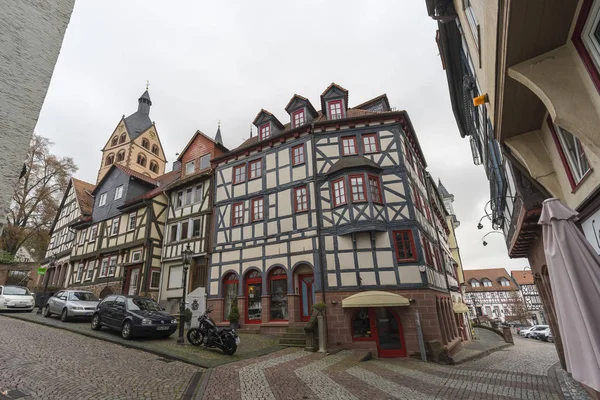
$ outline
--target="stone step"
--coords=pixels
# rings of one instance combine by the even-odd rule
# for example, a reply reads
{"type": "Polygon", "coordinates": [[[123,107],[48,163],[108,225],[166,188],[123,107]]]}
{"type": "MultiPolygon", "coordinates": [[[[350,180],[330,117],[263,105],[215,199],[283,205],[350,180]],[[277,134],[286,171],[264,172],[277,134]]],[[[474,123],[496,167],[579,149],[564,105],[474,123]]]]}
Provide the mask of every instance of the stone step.
{"type": "Polygon", "coordinates": [[[295,345],[304,347],[305,345],[306,347],[306,340],[304,339],[295,339],[281,338],[279,342],[280,345],[289,346],[293,346],[295,345]]]}
{"type": "Polygon", "coordinates": [[[286,329],[286,333],[299,333],[303,334],[305,333],[304,328],[305,327],[299,326],[294,326],[290,327],[287,327],[286,329]]]}
{"type": "Polygon", "coordinates": [[[281,334],[281,338],[286,339],[305,339],[306,337],[305,333],[286,333],[288,332],[281,334]]]}

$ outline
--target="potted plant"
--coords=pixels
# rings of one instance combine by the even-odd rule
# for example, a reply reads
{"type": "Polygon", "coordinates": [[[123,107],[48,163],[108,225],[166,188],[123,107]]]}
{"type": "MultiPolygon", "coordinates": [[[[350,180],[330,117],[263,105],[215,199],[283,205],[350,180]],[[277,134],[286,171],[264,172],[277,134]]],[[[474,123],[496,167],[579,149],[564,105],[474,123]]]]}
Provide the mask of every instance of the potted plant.
{"type": "Polygon", "coordinates": [[[238,303],[233,303],[229,314],[228,319],[230,323],[230,327],[234,329],[237,329],[239,325],[238,324],[239,319],[240,317],[239,310],[237,304],[238,303]]]}
{"type": "Polygon", "coordinates": [[[185,324],[187,329],[190,329],[191,325],[192,317],[192,312],[188,307],[187,309],[186,307],[184,316],[185,324]]]}

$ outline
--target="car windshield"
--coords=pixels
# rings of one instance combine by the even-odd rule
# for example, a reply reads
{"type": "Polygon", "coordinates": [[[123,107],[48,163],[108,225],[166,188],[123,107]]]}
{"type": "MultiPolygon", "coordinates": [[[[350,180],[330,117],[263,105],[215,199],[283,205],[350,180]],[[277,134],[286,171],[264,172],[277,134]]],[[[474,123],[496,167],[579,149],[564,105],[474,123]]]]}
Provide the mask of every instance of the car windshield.
{"type": "Polygon", "coordinates": [[[71,301],[97,301],[99,300],[93,293],[89,292],[70,292],[69,295],[68,300],[71,301]]]}
{"type": "Polygon", "coordinates": [[[1,294],[6,295],[24,295],[22,296],[28,295],[32,295],[26,287],[18,287],[6,286],[1,294]]]}
{"type": "Polygon", "coordinates": [[[128,309],[134,311],[138,310],[145,311],[161,311],[160,306],[155,301],[151,299],[141,298],[128,298],[127,301],[128,309]]]}

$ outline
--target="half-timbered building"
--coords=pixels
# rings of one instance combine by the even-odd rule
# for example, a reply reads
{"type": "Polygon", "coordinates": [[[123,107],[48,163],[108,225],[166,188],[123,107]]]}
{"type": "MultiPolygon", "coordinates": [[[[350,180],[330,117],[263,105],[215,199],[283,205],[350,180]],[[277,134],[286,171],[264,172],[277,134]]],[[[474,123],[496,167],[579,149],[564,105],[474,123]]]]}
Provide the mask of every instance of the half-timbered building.
{"type": "Polygon", "coordinates": [[[38,276],[40,280],[39,284],[43,284],[43,279],[47,279],[49,287],[63,288],[70,273],[69,257],[71,253],[75,236],[75,232],[69,225],[73,223],[91,216],[93,199],[91,194],[95,186],[86,182],[71,177],[52,226],[50,230],[50,241],[42,264],[47,270],[46,274],[38,276]],[[50,267],[47,260],[52,255],[56,258],[54,267],[50,267]]]}
{"type": "Polygon", "coordinates": [[[518,286],[504,268],[493,268],[489,269],[464,270],[466,285],[466,295],[465,302],[470,309],[471,313],[474,318],[483,317],[504,322],[507,316],[512,316],[514,312],[513,308],[516,302],[522,301],[518,286]]]}
{"type": "Polygon", "coordinates": [[[212,216],[213,195],[211,159],[222,154],[227,150],[223,145],[219,126],[214,140],[200,131],[196,132],[179,156],[175,164],[179,172],[179,179],[165,189],[169,202],[166,224],[166,236],[163,241],[161,289],[159,299],[162,306],[170,312],[178,314],[182,293],[183,275],[182,252],[188,245],[193,252],[192,261],[186,278],[187,286],[186,292],[198,302],[198,298],[203,303],[198,305],[198,311],[205,307],[205,290],[207,279],[209,244],[212,216]]]}
{"type": "Polygon", "coordinates": [[[415,311],[419,311],[425,341],[438,340],[450,350],[458,349],[461,341],[452,311],[447,277],[452,274],[440,247],[437,231],[444,228],[432,213],[426,179],[426,162],[407,112],[392,109],[385,94],[350,109],[348,90],[332,83],[320,96],[320,112],[305,97],[294,95],[285,108],[291,122],[284,124],[270,111],[261,110],[253,121],[259,134],[247,140],[239,147],[213,160],[215,171],[215,216],[208,292],[209,300],[215,307],[214,317],[219,323],[226,322],[233,303],[238,302],[242,325],[276,333],[309,320],[313,304],[323,302],[327,305],[328,341],[333,346],[370,348],[381,356],[403,356],[419,352],[415,311]]]}
{"type": "Polygon", "coordinates": [[[545,324],[547,323],[543,308],[542,302],[532,271],[511,271],[511,274],[514,280],[518,285],[527,310],[531,315],[532,324],[545,324]]]}

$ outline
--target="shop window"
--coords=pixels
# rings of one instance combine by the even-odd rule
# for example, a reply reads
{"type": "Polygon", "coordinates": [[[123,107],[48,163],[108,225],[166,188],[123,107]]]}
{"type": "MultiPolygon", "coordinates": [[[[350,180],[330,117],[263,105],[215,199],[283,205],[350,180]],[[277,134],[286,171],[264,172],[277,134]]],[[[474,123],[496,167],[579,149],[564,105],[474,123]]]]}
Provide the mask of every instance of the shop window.
{"type": "Polygon", "coordinates": [[[261,272],[254,270],[247,275],[245,280],[246,286],[246,323],[260,323],[262,320],[262,281],[261,272]]]}
{"type": "Polygon", "coordinates": [[[354,315],[352,319],[352,336],[354,341],[361,340],[371,340],[372,334],[371,329],[371,325],[369,315],[368,308],[364,307],[357,311],[354,315]]]}
{"type": "Polygon", "coordinates": [[[237,303],[238,283],[238,276],[234,273],[229,273],[224,277],[223,282],[224,313],[223,318],[224,321],[228,321],[229,314],[231,310],[232,304],[237,303]]]}
{"type": "Polygon", "coordinates": [[[271,272],[269,281],[270,299],[270,320],[288,320],[288,308],[287,285],[287,272],[282,268],[276,268],[271,272]]]}

